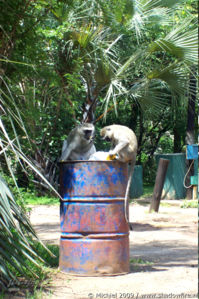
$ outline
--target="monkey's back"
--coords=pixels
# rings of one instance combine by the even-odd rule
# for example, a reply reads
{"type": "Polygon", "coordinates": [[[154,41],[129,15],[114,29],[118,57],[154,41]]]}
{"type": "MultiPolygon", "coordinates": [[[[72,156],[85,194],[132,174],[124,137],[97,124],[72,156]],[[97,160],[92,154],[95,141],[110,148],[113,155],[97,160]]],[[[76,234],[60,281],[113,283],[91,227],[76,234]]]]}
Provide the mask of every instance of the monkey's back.
{"type": "Polygon", "coordinates": [[[129,128],[125,126],[121,125],[112,125],[117,133],[114,137],[119,140],[124,139],[128,140],[129,144],[129,146],[134,152],[135,148],[137,151],[137,139],[135,133],[129,128]]]}
{"type": "Polygon", "coordinates": [[[129,128],[125,126],[119,125],[112,125],[112,127],[114,134],[114,138],[116,142],[117,143],[128,141],[128,145],[121,150],[119,154],[119,155],[123,161],[128,162],[129,162],[136,159],[137,147],[137,139],[135,133],[129,128]]]}

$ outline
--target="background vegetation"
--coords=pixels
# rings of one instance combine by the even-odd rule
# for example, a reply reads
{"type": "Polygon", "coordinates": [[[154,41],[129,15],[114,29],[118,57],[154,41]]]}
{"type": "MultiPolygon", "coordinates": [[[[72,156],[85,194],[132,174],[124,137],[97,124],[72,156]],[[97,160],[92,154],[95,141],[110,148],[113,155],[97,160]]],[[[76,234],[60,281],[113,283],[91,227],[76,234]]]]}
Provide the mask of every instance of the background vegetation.
{"type": "MultiPolygon", "coordinates": [[[[197,80],[197,2],[193,0],[182,1],[178,0],[114,0],[110,1],[92,0],[85,1],[79,0],[39,0],[35,1],[25,0],[0,0],[0,7],[0,174],[1,178],[0,199],[0,276],[3,288],[16,278],[11,267],[16,269],[22,264],[25,270],[21,274],[25,275],[27,267],[19,258],[22,253],[34,261],[37,249],[30,240],[36,236],[24,212],[25,205],[19,195],[21,189],[30,195],[44,195],[48,192],[56,192],[58,185],[57,162],[60,154],[63,141],[74,126],[83,121],[94,121],[98,132],[102,126],[114,123],[125,125],[133,129],[137,136],[139,145],[137,163],[143,165],[145,183],[153,183],[155,170],[153,157],[155,152],[182,152],[186,143],[195,143],[197,135],[197,80]],[[6,249],[13,245],[16,253],[12,255],[6,249]]],[[[107,145],[100,141],[97,133],[96,144],[98,150],[107,149],[107,145]]]]}

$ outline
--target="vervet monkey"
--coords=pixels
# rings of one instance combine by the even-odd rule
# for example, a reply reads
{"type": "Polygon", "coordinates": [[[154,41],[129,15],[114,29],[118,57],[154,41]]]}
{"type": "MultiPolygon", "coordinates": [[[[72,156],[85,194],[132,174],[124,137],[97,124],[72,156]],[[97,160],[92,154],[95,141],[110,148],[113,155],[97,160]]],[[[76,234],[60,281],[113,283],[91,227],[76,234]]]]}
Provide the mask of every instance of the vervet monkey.
{"type": "Polygon", "coordinates": [[[95,135],[95,128],[93,124],[89,123],[83,123],[74,128],[69,134],[67,140],[64,140],[60,162],[62,161],[71,160],[88,160],[91,155],[96,152],[96,150],[93,142],[95,135]]]}
{"type": "Polygon", "coordinates": [[[109,151],[109,155],[112,156],[116,155],[116,159],[122,162],[131,162],[130,166],[127,185],[125,196],[125,217],[127,222],[129,222],[129,193],[131,182],[132,177],[136,160],[137,148],[137,139],[133,131],[127,127],[121,125],[117,125],[113,125],[107,126],[101,129],[100,134],[103,139],[107,141],[111,142],[111,150],[109,151]]]}

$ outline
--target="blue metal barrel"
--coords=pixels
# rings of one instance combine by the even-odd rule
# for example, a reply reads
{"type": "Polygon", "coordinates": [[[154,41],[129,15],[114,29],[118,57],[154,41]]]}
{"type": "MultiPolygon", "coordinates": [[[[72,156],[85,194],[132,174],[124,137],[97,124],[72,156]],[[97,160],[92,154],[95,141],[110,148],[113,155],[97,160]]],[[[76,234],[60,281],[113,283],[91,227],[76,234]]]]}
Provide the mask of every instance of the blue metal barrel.
{"type": "Polygon", "coordinates": [[[117,161],[69,161],[60,163],[60,188],[62,199],[60,207],[60,221],[61,229],[59,266],[61,271],[72,274],[89,276],[112,275],[124,274],[129,272],[129,228],[126,222],[124,212],[124,199],[128,176],[128,165],[117,161]]]}

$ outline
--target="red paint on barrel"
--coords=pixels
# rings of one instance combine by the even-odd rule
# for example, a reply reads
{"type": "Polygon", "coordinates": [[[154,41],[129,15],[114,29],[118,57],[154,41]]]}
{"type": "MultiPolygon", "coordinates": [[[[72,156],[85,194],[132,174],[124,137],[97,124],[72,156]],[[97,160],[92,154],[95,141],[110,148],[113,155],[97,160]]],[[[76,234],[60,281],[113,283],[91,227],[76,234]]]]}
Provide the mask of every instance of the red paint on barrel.
{"type": "Polygon", "coordinates": [[[128,234],[121,235],[107,235],[101,236],[97,235],[90,237],[75,238],[74,234],[73,238],[61,238],[60,245],[60,270],[68,273],[87,276],[90,275],[94,276],[107,275],[117,275],[127,273],[129,272],[129,241],[128,234]]]}
{"type": "Polygon", "coordinates": [[[65,272],[80,275],[92,276],[101,275],[115,275],[129,272],[129,229],[124,216],[124,199],[127,180],[128,169],[126,164],[116,161],[72,161],[61,163],[60,179],[61,193],[63,198],[60,211],[61,228],[60,251],[60,269],[65,272]]]}
{"type": "Polygon", "coordinates": [[[126,222],[124,215],[124,201],[101,202],[103,201],[101,199],[98,203],[94,198],[92,203],[91,201],[87,202],[85,198],[85,202],[61,202],[61,232],[86,232],[105,233],[128,232],[128,225],[126,222]]]}

